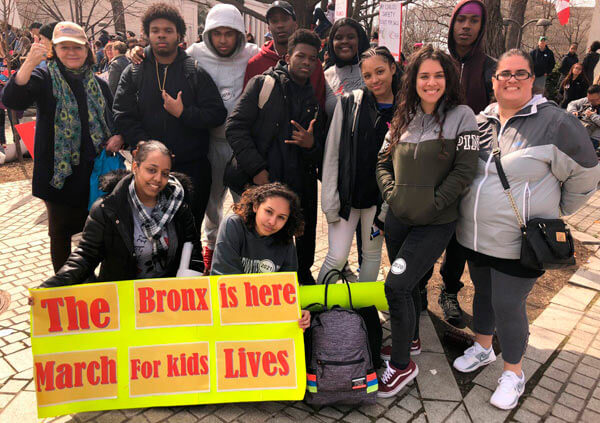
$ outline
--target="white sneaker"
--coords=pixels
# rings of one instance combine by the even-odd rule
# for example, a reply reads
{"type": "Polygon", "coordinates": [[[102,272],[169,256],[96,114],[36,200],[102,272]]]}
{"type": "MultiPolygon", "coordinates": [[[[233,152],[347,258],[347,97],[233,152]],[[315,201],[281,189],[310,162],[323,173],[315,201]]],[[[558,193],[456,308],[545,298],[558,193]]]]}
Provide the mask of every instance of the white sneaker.
{"type": "Polygon", "coordinates": [[[525,385],[525,377],[523,372],[520,378],[513,371],[504,371],[501,377],[498,381],[499,384],[489,402],[496,407],[505,410],[513,409],[517,404],[520,396],[523,394],[525,385]]]}
{"type": "Polygon", "coordinates": [[[474,371],[480,367],[494,362],[496,358],[493,348],[486,350],[479,344],[476,341],[473,346],[464,351],[464,355],[456,358],[452,366],[459,371],[465,373],[474,371]]]}

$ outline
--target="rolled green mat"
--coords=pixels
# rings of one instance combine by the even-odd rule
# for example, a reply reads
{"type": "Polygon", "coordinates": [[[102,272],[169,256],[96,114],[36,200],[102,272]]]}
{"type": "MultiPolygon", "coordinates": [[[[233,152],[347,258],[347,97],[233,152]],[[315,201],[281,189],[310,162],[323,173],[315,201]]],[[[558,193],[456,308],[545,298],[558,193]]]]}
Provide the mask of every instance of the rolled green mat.
{"type": "MultiPolygon", "coordinates": [[[[374,305],[379,310],[384,311],[388,311],[388,304],[385,296],[383,280],[376,282],[365,282],[349,283],[351,291],[352,303],[355,308],[365,307],[374,305]]],[[[303,285],[299,287],[300,301],[301,308],[305,308],[309,305],[315,303],[324,304],[325,285],[303,285]]],[[[349,308],[348,291],[346,284],[330,284],[328,287],[328,297],[327,299],[329,308],[334,305],[338,305],[344,308],[349,308]]]]}

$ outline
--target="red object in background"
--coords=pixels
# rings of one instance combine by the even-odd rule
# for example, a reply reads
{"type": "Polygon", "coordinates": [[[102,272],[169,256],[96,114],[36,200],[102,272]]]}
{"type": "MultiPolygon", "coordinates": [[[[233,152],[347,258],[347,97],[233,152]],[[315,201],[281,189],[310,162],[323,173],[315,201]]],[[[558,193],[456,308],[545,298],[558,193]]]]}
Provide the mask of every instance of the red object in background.
{"type": "Polygon", "coordinates": [[[24,143],[32,158],[34,157],[34,141],[35,129],[36,121],[31,121],[29,122],[23,123],[15,125],[16,129],[24,143]]]}

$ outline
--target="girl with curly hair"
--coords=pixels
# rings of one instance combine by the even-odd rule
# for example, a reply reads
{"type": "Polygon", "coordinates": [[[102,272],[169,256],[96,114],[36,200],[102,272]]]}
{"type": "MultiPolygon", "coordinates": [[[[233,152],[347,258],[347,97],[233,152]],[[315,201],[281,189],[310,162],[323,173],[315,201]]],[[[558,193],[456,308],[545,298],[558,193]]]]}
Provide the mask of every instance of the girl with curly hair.
{"type": "MultiPolygon", "coordinates": [[[[299,197],[282,183],[271,183],[250,188],[243,193],[239,202],[233,206],[234,214],[227,217],[221,224],[217,238],[211,270],[212,275],[284,272],[295,272],[298,268],[297,257],[293,237],[302,235],[304,224],[299,197]]],[[[304,310],[299,325],[303,329],[310,325],[310,313],[304,310]]]]}
{"type": "Polygon", "coordinates": [[[385,239],[391,266],[385,282],[385,291],[391,318],[392,346],[382,348],[382,359],[388,359],[387,368],[382,376],[378,395],[385,398],[395,395],[418,374],[418,368],[410,358],[421,351],[418,329],[418,314],[421,309],[418,282],[431,268],[443,252],[455,230],[460,195],[471,182],[476,173],[479,144],[479,131],[473,111],[462,103],[458,71],[451,57],[442,51],[429,45],[412,54],[402,81],[402,90],[398,96],[399,102],[383,145],[376,168],[378,186],[390,210],[385,219],[385,239]]]}

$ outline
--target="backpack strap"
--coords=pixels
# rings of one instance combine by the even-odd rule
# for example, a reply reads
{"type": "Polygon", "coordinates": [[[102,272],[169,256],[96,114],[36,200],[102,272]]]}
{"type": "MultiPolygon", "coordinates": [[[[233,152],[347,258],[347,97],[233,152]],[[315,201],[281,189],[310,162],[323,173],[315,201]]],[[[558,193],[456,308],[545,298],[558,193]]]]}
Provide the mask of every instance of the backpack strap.
{"type": "Polygon", "coordinates": [[[191,86],[193,98],[194,98],[197,90],[197,80],[196,76],[199,66],[197,62],[194,58],[188,56],[184,61],[183,67],[184,74],[190,85],[191,86]]]}
{"type": "Polygon", "coordinates": [[[258,101],[258,109],[262,109],[269,99],[275,84],[275,78],[270,75],[265,75],[265,78],[259,94],[258,101]]]}

